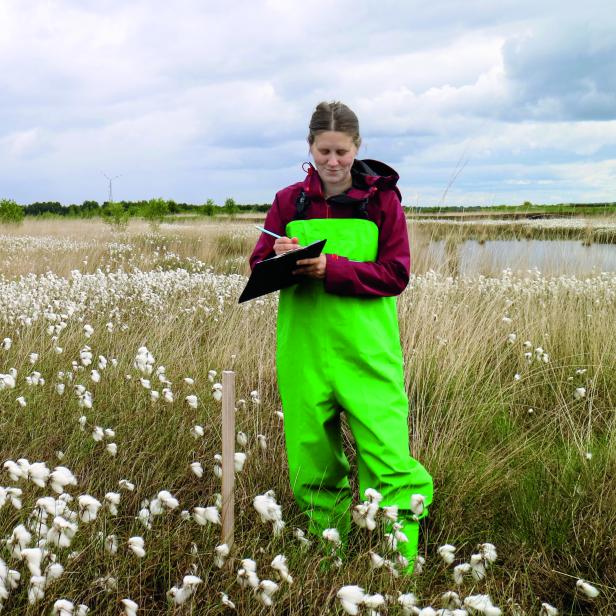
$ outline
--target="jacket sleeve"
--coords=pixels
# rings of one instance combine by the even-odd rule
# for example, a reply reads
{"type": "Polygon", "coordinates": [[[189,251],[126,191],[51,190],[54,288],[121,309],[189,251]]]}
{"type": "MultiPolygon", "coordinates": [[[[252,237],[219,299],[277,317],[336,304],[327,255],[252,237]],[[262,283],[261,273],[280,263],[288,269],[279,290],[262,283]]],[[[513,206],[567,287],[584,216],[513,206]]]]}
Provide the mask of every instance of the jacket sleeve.
{"type": "Polygon", "coordinates": [[[325,277],[325,290],[333,294],[349,296],[392,296],[400,294],[408,284],[410,272],[410,251],[406,218],[399,199],[393,190],[381,195],[381,210],[382,214],[379,235],[377,260],[373,262],[356,262],[337,255],[326,255],[327,261],[325,277]]]}
{"type": "MultiPolygon", "coordinates": [[[[253,269],[256,263],[275,255],[274,254],[273,246],[276,238],[262,232],[261,235],[249,259],[251,270],[253,269]]],[[[281,214],[278,196],[276,196],[273,203],[266,216],[264,227],[269,230],[279,235],[284,236],[286,232],[284,223],[281,214]]]]}

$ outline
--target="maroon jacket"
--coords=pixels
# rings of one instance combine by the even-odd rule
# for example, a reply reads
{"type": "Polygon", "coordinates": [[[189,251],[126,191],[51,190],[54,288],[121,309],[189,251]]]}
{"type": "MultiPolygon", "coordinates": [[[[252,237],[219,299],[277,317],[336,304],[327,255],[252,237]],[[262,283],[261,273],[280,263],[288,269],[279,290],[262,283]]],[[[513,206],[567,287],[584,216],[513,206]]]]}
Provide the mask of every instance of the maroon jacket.
{"type": "MultiPolygon", "coordinates": [[[[396,184],[399,176],[392,168],[380,162],[371,160],[360,161],[356,159],[352,167],[352,186],[346,193],[324,200],[321,180],[316,169],[309,163],[305,180],[287,187],[277,193],[265,221],[265,228],[282,236],[286,235],[285,228],[288,223],[297,218],[363,218],[373,221],[379,229],[378,253],[376,262],[360,262],[350,261],[344,256],[326,254],[327,260],[324,287],[327,292],[340,295],[355,296],[391,296],[400,294],[409,282],[410,254],[406,220],[400,201],[401,196],[396,184]]],[[[262,233],[250,258],[251,269],[258,262],[273,255],[274,237],[262,233]]]]}

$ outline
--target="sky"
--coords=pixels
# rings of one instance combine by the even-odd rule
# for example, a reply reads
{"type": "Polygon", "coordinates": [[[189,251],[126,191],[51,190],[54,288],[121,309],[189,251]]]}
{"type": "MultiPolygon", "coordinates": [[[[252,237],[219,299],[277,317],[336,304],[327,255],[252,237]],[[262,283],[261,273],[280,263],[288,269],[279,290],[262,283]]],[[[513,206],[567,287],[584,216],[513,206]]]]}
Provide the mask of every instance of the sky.
{"type": "Polygon", "coordinates": [[[107,200],[110,175],[115,200],[139,200],[157,197],[198,204],[210,198],[221,204],[228,196],[240,203],[269,203],[278,189],[303,179],[302,163],[310,159],[306,138],[310,116],[320,100],[341,100],[357,112],[363,142],[357,157],[382,160],[398,170],[404,205],[438,206],[616,201],[616,14],[610,1],[474,0],[378,0],[228,0],[148,0],[0,0],[0,196],[24,204],[36,201],[58,201],[65,204],[107,200]]]}

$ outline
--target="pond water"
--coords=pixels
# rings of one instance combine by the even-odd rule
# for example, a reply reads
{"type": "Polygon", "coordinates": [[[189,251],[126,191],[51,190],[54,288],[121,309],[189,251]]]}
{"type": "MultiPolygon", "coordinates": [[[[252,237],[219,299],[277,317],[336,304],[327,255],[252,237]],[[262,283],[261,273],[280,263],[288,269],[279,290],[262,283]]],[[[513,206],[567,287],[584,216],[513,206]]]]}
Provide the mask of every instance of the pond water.
{"type": "Polygon", "coordinates": [[[470,275],[477,274],[494,275],[509,267],[515,271],[537,268],[546,275],[571,274],[583,275],[602,272],[616,271],[616,245],[606,244],[594,244],[586,246],[579,240],[492,240],[481,243],[474,240],[467,240],[455,243],[439,240],[430,242],[427,246],[428,260],[440,264],[445,264],[451,275],[470,275]]]}

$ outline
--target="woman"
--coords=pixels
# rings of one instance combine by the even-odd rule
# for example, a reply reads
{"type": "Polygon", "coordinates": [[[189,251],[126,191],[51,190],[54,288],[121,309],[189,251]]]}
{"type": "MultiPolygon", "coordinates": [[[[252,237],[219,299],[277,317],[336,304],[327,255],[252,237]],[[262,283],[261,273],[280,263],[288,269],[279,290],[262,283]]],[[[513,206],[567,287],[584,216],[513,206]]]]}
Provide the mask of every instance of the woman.
{"type": "Polygon", "coordinates": [[[266,217],[265,228],[284,237],[277,239],[262,233],[250,259],[251,267],[260,260],[323,239],[328,240],[320,257],[298,261],[299,284],[281,291],[277,327],[277,376],[285,417],[284,423],[290,478],[296,501],[310,518],[309,531],[320,535],[325,528],[336,527],[344,541],[349,531],[352,496],[348,479],[349,464],[342,449],[340,411],[345,411],[356,445],[360,493],[371,487],[383,494],[382,506],[398,505],[408,543],[398,545],[401,552],[410,561],[406,572],[411,572],[417,552],[418,524],[410,512],[411,495],[422,494],[425,498],[424,516],[432,499],[432,478],[423,466],[409,455],[408,401],[405,389],[395,297],[408,285],[410,262],[408,234],[397,185],[398,174],[382,162],[355,159],[361,141],[357,116],[341,102],[319,103],[310,120],[308,141],[314,162],[305,168],[307,178],[278,192],[266,217]]]}

